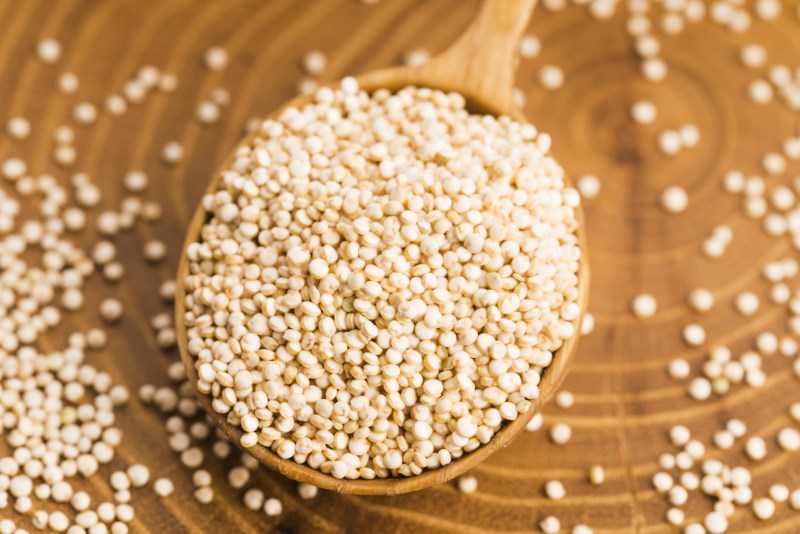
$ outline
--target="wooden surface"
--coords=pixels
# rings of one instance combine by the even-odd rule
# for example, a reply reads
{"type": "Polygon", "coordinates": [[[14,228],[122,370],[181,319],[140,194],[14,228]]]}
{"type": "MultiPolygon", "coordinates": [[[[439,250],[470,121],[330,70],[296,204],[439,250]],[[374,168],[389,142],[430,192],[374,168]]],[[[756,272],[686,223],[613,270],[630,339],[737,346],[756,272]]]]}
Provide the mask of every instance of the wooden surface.
{"type": "MultiPolygon", "coordinates": [[[[556,514],[565,529],[586,522],[598,532],[671,532],[662,520],[667,504],[649,485],[658,453],[672,450],[664,435],[670,424],[685,423],[704,441],[730,416],[744,419],[753,433],[763,435],[774,452],[773,433],[788,422],[784,409],[800,396],[787,359],[770,358],[768,386],[759,391],[739,386],[723,398],[700,404],[686,397],[684,385],[669,380],[663,368],[672,357],[683,356],[699,367],[704,351],[684,348],[679,335],[682,325],[699,320],[711,338],[730,344],[736,352],[750,347],[752,334],[768,327],[783,331],[785,312],[765,303],[757,316],[747,321],[734,313],[730,299],[746,287],[763,294],[767,287],[758,274],[764,261],[793,254],[788,241],[770,238],[738,211],[738,200],[720,191],[719,176],[733,166],[756,173],[760,156],[796,130],[795,117],[777,102],[761,109],[744,101],[744,85],[753,77],[736,65],[737,46],[757,39],[776,61],[795,66],[800,55],[799,23],[788,15],[772,25],[758,22],[745,38],[705,23],[665,42],[670,74],[666,83],[655,85],[640,79],[620,17],[600,25],[578,7],[555,15],[539,10],[531,26],[546,44],[541,58],[521,63],[516,82],[527,93],[526,115],[555,139],[554,152],[573,176],[592,171],[604,180],[601,197],[586,204],[593,280],[590,308],[598,327],[582,343],[565,387],[576,395],[576,405],[568,410],[547,408],[544,429],[561,420],[573,426],[573,438],[567,446],[553,446],[543,432],[525,434],[473,471],[480,484],[476,495],[462,496],[452,483],[398,497],[355,497],[323,492],[311,502],[299,499],[293,482],[263,471],[254,482],[284,503],[284,514],[275,520],[243,508],[240,493],[226,486],[226,464],[207,460],[217,490],[214,503],[205,507],[191,499],[190,476],[167,448],[162,417],[133,401],[118,417],[127,438],[118,463],[144,461],[157,476],[169,475],[179,486],[172,497],[161,501],[150,491],[134,492],[135,532],[431,532],[534,531],[542,516],[556,514]],[[658,130],[691,121],[701,127],[701,144],[673,159],[660,155],[654,144],[658,130]],[[720,221],[732,225],[736,237],[723,260],[711,261],[699,255],[699,244],[720,221]],[[690,190],[690,208],[679,216],[665,216],[656,205],[661,188],[678,183],[690,190]],[[684,305],[685,294],[697,285],[714,289],[718,301],[713,313],[697,318],[684,305]],[[631,102],[647,97],[659,106],[659,120],[651,127],[634,126],[627,115],[631,102]],[[629,312],[630,298],[641,290],[659,298],[658,315],[647,321],[634,321],[629,312]],[[537,65],[558,64],[566,72],[566,85],[558,92],[547,92],[536,85],[537,65]],[[541,486],[553,477],[563,481],[569,495],[558,503],[544,498],[541,486]],[[607,483],[595,489],[586,482],[586,469],[595,462],[606,466],[607,483]]],[[[178,73],[181,87],[175,95],[155,95],[119,119],[103,114],[93,127],[77,127],[78,165],[102,185],[108,206],[122,198],[120,178],[127,169],[144,168],[153,182],[146,196],[164,201],[166,217],[154,227],[144,225],[118,239],[128,274],[116,291],[125,302],[127,316],[111,338],[110,347],[92,361],[134,390],[144,383],[166,384],[165,369],[178,355],[159,352],[146,322],[155,312],[168,310],[156,296],[156,284],[173,273],[186,224],[211,174],[242,135],[242,124],[252,115],[264,115],[291,96],[301,76],[297,58],[315,47],[329,53],[327,80],[395,64],[402,53],[418,45],[440,52],[462,31],[477,9],[477,2],[386,0],[371,8],[352,0],[299,1],[93,0],[0,0],[0,121],[17,114],[30,118],[34,132],[24,144],[0,135],[0,157],[23,155],[33,172],[68,177],[50,159],[52,130],[68,120],[73,104],[83,100],[99,102],[145,63],[178,73]],[[234,100],[215,127],[201,126],[192,119],[196,104],[218,85],[230,89],[234,100]],[[34,42],[47,35],[59,38],[65,50],[55,68],[34,60],[34,42]],[[210,45],[225,45],[233,61],[223,73],[207,73],[199,58],[210,45]],[[140,256],[144,241],[157,236],[170,244],[169,261],[153,269],[140,256]],[[158,159],[161,146],[173,138],[183,142],[188,156],[178,167],[167,167],[158,159]],[[56,76],[67,69],[80,75],[81,87],[76,96],[58,95],[53,88],[56,76]]],[[[757,496],[779,479],[795,488],[800,480],[800,457],[776,453],[753,468],[757,496]]],[[[760,523],[746,509],[736,511],[732,531],[800,532],[800,516],[781,505],[772,523],[760,523]]],[[[710,509],[710,501],[694,497],[686,515],[697,520],[710,509]]],[[[106,481],[83,483],[99,499],[111,498],[106,481]]],[[[101,322],[89,311],[70,320],[83,329],[101,322]]],[[[113,291],[96,277],[89,290],[98,300],[113,291]]],[[[722,456],[731,463],[749,465],[737,447],[722,456]]]]}

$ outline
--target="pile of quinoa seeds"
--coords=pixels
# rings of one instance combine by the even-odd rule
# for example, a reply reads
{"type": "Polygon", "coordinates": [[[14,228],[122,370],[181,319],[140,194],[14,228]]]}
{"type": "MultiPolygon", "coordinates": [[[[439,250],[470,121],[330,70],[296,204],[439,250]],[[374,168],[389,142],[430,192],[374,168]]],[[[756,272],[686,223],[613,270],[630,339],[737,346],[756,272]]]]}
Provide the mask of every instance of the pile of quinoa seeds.
{"type": "MultiPolygon", "coordinates": [[[[166,244],[153,236],[163,210],[159,202],[148,197],[149,174],[137,168],[97,180],[74,168],[78,159],[75,138],[101,118],[117,121],[132,106],[143,104],[146,98],[163,98],[177,89],[177,76],[146,64],[135,71],[119,93],[108,95],[103,106],[80,100],[80,77],[70,72],[59,73],[51,98],[79,99],[52,132],[52,175],[35,170],[25,158],[14,155],[40,126],[19,115],[10,115],[1,134],[12,155],[0,158],[0,436],[0,534],[27,534],[30,530],[74,534],[127,534],[136,518],[135,493],[148,492],[167,499],[177,488],[171,479],[142,463],[137,449],[129,444],[123,458],[116,452],[125,440],[117,421],[130,397],[127,385],[115,384],[110,374],[90,363],[110,358],[115,326],[127,315],[118,293],[123,293],[127,271],[159,266],[167,256],[166,244]],[[149,237],[144,240],[140,262],[121,263],[116,242],[136,230],[149,237]],[[110,202],[105,193],[114,186],[123,192],[119,204],[110,202]],[[90,297],[101,293],[108,296],[97,301],[90,297]]],[[[168,367],[169,387],[141,386],[138,401],[152,405],[167,417],[165,424],[170,449],[180,454],[180,462],[193,470],[194,497],[203,503],[212,500],[210,473],[200,468],[205,457],[199,445],[205,442],[219,459],[230,456],[230,447],[201,411],[179,360],[168,367]]],[[[151,277],[157,281],[152,288],[164,305],[151,319],[153,346],[174,353],[176,339],[171,310],[175,294],[175,280],[151,277]]],[[[282,513],[281,501],[249,486],[249,472],[259,466],[253,458],[244,455],[228,476],[231,487],[243,491],[244,506],[273,517],[282,513]]],[[[42,70],[60,69],[61,44],[48,37],[38,43],[30,59],[42,70]]],[[[169,141],[162,151],[163,165],[174,165],[182,159],[182,145],[169,141]]],[[[230,97],[224,88],[214,88],[202,104],[226,107],[230,97]]],[[[312,498],[315,488],[300,487],[302,497],[312,498]]],[[[200,124],[213,122],[207,113],[197,113],[200,124]]]]}
{"type": "Polygon", "coordinates": [[[340,479],[409,476],[440,467],[489,442],[502,425],[523,415],[537,397],[540,377],[564,342],[575,334],[578,315],[578,192],[566,186],[562,169],[548,154],[551,139],[533,126],[502,117],[469,114],[461,95],[420,88],[365,93],[354,78],[345,78],[337,88],[319,88],[305,107],[287,109],[275,120],[265,120],[222,172],[217,189],[201,200],[208,217],[196,242],[189,245],[185,301],[188,350],[195,357],[199,392],[213,396],[212,408],[243,429],[242,446],[266,446],[282,458],[304,464],[340,479]]]}

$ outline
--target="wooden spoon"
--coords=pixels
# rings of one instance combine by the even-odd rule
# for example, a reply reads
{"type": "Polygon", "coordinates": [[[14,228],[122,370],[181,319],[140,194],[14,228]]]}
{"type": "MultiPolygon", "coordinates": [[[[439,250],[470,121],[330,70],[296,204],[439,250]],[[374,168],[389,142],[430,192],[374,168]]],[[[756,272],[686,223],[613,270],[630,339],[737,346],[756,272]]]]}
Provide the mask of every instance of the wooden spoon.
{"type": "MultiPolygon", "coordinates": [[[[369,92],[382,88],[396,90],[413,85],[458,92],[465,96],[471,111],[508,116],[525,122],[522,112],[514,105],[513,84],[516,53],[518,42],[531,16],[536,0],[486,0],[473,22],[455,44],[423,66],[390,68],[361,75],[357,78],[362,89],[369,92]]],[[[245,450],[265,465],[292,479],[326,489],[346,493],[368,495],[383,495],[398,494],[422,489],[451,480],[471,469],[495,451],[509,443],[552,396],[563,379],[578,342],[577,333],[557,351],[550,366],[545,370],[539,386],[540,394],[527,412],[500,429],[489,443],[441,468],[424,471],[416,476],[388,479],[358,480],[338,479],[305,465],[281,458],[264,446],[257,445],[245,450]]],[[[183,282],[188,272],[186,247],[197,239],[206,220],[206,214],[201,205],[190,223],[177,274],[176,323],[180,354],[192,386],[196,388],[197,376],[194,357],[188,353],[184,323],[183,282]]],[[[199,402],[215,422],[234,443],[239,445],[243,430],[227,423],[226,416],[213,411],[210,396],[199,394],[199,402]]],[[[582,317],[586,307],[589,279],[582,216],[578,213],[581,224],[578,232],[583,252],[579,272],[579,303],[582,317]]],[[[270,116],[275,117],[287,106],[301,107],[310,101],[310,96],[301,96],[290,101],[270,116]]],[[[209,185],[208,192],[214,192],[217,187],[218,173],[209,185]]],[[[249,145],[252,135],[242,141],[249,145]]],[[[228,168],[232,158],[221,167],[228,168]]]]}

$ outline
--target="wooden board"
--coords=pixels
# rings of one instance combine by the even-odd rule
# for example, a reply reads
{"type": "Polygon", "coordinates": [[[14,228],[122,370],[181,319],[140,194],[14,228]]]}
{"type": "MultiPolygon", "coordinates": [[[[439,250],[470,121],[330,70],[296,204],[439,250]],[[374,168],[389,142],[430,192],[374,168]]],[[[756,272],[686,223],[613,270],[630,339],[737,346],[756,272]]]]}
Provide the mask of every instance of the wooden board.
{"type": "MultiPolygon", "coordinates": [[[[232,463],[207,462],[217,494],[212,505],[201,505],[192,499],[190,476],[166,445],[163,418],[134,400],[119,416],[126,440],[113,467],[140,460],[177,483],[175,496],[161,501],[150,491],[135,492],[133,532],[434,532],[533,531],[544,515],[556,514],[565,529],[584,522],[599,532],[670,532],[663,520],[666,501],[650,487],[658,453],[670,451],[665,430],[675,423],[686,423],[704,442],[730,417],[740,417],[775,450],[774,431],[789,423],[785,408],[800,395],[787,358],[768,359],[769,381],[760,392],[743,386],[706,404],[694,401],[665,372],[666,363],[679,355],[690,360],[696,373],[705,356],[703,349],[686,349],[679,337],[682,326],[698,320],[711,337],[739,352],[749,348],[753,334],[767,327],[783,332],[786,313],[770,303],[749,321],[736,315],[730,302],[736,293],[749,287],[763,296],[768,287],[758,275],[764,261],[794,254],[788,240],[765,237],[758,224],[741,216],[736,199],[720,190],[720,176],[731,167],[756,173],[761,155],[796,130],[795,116],[778,102],[759,108],[744,99],[744,85],[755,77],[736,64],[737,47],[753,40],[763,43],[773,60],[795,66],[800,55],[800,26],[792,13],[771,24],[758,21],[745,37],[705,23],[664,39],[670,74],[666,83],[654,84],[641,79],[619,15],[609,23],[598,24],[580,7],[560,13],[536,12],[532,28],[546,43],[539,59],[521,62],[517,82],[527,95],[526,115],[555,138],[554,152],[573,176],[593,171],[603,180],[602,194],[586,205],[593,281],[590,309],[598,320],[596,330],[583,342],[565,388],[575,393],[575,407],[546,409],[545,430],[555,422],[570,423],[574,436],[567,446],[552,446],[544,432],[528,433],[473,471],[479,482],[478,493],[463,497],[452,484],[393,498],[344,496],[322,492],[312,502],[299,499],[294,483],[267,472],[259,473],[254,483],[283,501],[285,513],[275,520],[242,507],[240,492],[228,488],[225,474],[232,463]],[[671,159],[655,148],[658,131],[694,121],[701,130],[701,145],[671,159]],[[734,227],[735,239],[722,260],[712,261],[699,254],[699,245],[715,225],[724,222],[734,227]],[[691,195],[688,211],[668,217],[657,206],[659,191],[670,183],[685,186],[691,195]],[[713,313],[701,317],[687,311],[685,293],[699,285],[713,289],[718,300],[713,313]],[[567,82],[561,90],[549,93],[536,85],[537,68],[550,62],[564,68],[567,82]],[[634,126],[628,116],[630,105],[641,97],[653,100],[660,110],[655,126],[634,126]],[[629,300],[640,291],[655,294],[660,306],[656,316],[643,322],[631,318],[629,300]],[[557,503],[543,497],[543,483],[556,478],[564,481],[568,496],[557,503]],[[586,482],[587,468],[595,462],[606,466],[607,482],[596,489],[586,482]]],[[[147,63],[178,74],[181,88],[173,95],[157,94],[118,119],[104,113],[93,127],[77,126],[78,169],[89,173],[103,188],[105,205],[114,206],[123,196],[120,177],[130,169],[146,169],[152,180],[146,197],[163,201],[166,215],[156,226],[143,225],[117,240],[127,272],[125,281],[114,290],[96,278],[90,285],[91,303],[117,291],[126,305],[126,317],[94,363],[134,390],[144,383],[166,384],[165,369],[178,356],[158,351],[147,323],[152,314],[169,309],[156,296],[157,283],[171,276],[188,219],[210,175],[238,139],[247,117],[262,115],[292,96],[301,75],[298,58],[312,48],[326,51],[330,64],[323,81],[396,63],[403,52],[421,46],[439,52],[461,32],[475,11],[478,2],[387,0],[370,7],[353,0],[203,0],[0,0],[0,124],[16,114],[29,118],[34,132],[24,144],[0,135],[0,157],[23,156],[34,173],[51,173],[64,182],[69,174],[51,162],[52,130],[69,122],[72,106],[79,101],[99,102],[147,63]],[[234,98],[216,126],[202,126],[192,119],[196,105],[215,87],[226,87],[234,98]],[[50,35],[62,42],[64,54],[57,66],[45,66],[34,58],[35,42],[50,35]],[[201,54],[211,45],[224,45],[232,58],[228,70],[210,73],[201,65],[201,54]],[[156,236],[169,244],[169,261],[155,268],[142,261],[142,243],[156,236]],[[162,145],[169,140],[181,140],[188,156],[177,167],[168,167],[158,158],[162,145]],[[80,75],[79,94],[65,97],[54,90],[56,76],[67,70],[80,75]]],[[[795,488],[800,482],[800,457],[774,453],[754,468],[756,496],[777,480],[795,488]]],[[[800,532],[800,516],[783,505],[771,523],[756,522],[749,510],[739,510],[732,519],[735,532],[800,532]]],[[[90,306],[86,313],[70,317],[70,325],[85,329],[101,322],[90,306]]],[[[710,509],[711,501],[694,497],[686,515],[698,520],[710,509]]],[[[98,500],[111,499],[107,483],[97,479],[85,484],[98,500]]],[[[721,456],[734,464],[750,465],[738,446],[721,456]]]]}

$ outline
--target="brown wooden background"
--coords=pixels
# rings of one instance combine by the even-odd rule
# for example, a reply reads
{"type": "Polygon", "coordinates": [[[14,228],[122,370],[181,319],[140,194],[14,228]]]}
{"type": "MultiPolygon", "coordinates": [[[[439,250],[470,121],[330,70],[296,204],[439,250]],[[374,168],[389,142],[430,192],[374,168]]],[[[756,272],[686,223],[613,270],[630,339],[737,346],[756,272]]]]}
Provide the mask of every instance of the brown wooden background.
{"type": "MultiPolygon", "coordinates": [[[[601,196],[587,205],[593,284],[590,308],[598,321],[594,333],[584,340],[565,387],[576,394],[573,409],[548,408],[543,429],[560,420],[573,426],[573,439],[567,446],[552,446],[544,432],[527,433],[474,471],[480,485],[476,495],[462,496],[453,484],[394,498],[344,496],[323,492],[311,502],[298,498],[294,483],[264,471],[255,481],[269,495],[283,500],[285,513],[275,520],[245,509],[226,481],[227,466],[213,459],[205,463],[215,478],[216,501],[205,507],[192,500],[190,474],[167,448],[162,417],[135,401],[119,415],[127,439],[114,466],[141,460],[177,483],[175,496],[161,500],[151,490],[134,492],[135,532],[441,532],[534,531],[544,515],[558,515],[564,529],[586,522],[598,532],[673,532],[662,520],[667,504],[649,485],[659,453],[672,450],[665,437],[668,426],[683,422],[705,441],[730,417],[744,418],[751,432],[765,436],[774,453],[774,431],[789,423],[785,408],[800,396],[788,359],[774,357],[768,361],[769,379],[762,391],[739,387],[725,397],[700,404],[686,397],[685,386],[668,379],[664,365],[675,356],[687,357],[696,372],[705,355],[702,349],[687,350],[680,341],[681,326],[696,319],[706,327],[710,338],[740,351],[748,347],[753,334],[767,327],[782,331],[786,313],[769,303],[750,321],[737,316],[730,301],[742,289],[767,290],[758,273],[764,261],[793,254],[787,240],[766,237],[756,224],[740,215],[737,200],[721,191],[720,176],[732,167],[755,173],[761,155],[796,130],[796,117],[778,102],[759,108],[744,99],[744,85],[755,76],[737,65],[738,46],[755,40],[766,46],[772,60],[795,66],[800,55],[800,25],[792,12],[773,24],[756,21],[747,36],[738,36],[705,22],[663,42],[670,71],[667,81],[657,85],[639,78],[621,16],[606,24],[593,21],[582,7],[555,14],[539,9],[531,29],[544,40],[543,55],[520,65],[517,82],[527,95],[526,113],[535,124],[553,135],[555,152],[573,176],[593,171],[603,180],[601,196]],[[694,121],[701,129],[701,145],[670,159],[655,148],[658,131],[694,121]],[[713,226],[723,222],[734,227],[735,239],[722,260],[712,261],[699,254],[699,245],[713,226]],[[681,184],[690,192],[690,208],[680,216],[666,216],[658,207],[658,193],[669,184],[681,184]],[[687,291],[700,285],[713,289],[718,303],[711,314],[697,318],[683,305],[687,291]],[[629,312],[630,297],[643,291],[655,294],[660,306],[655,318],[635,321],[629,312]],[[659,107],[659,118],[653,126],[634,126],[628,114],[632,101],[648,97],[659,107]],[[560,91],[548,92],[536,85],[537,68],[549,62],[561,66],[567,81],[560,91]],[[563,481],[569,496],[558,503],[543,497],[542,485],[554,477],[563,481]],[[586,482],[587,467],[595,462],[606,466],[607,483],[595,489],[586,482]]],[[[146,169],[152,180],[146,197],[163,201],[166,215],[156,226],[142,225],[117,240],[128,271],[124,282],[113,288],[94,277],[85,313],[71,317],[71,324],[84,329],[100,323],[91,302],[117,292],[126,304],[126,316],[95,363],[135,391],[142,383],[166,384],[165,369],[177,356],[158,351],[147,323],[155,312],[168,310],[156,295],[157,283],[173,274],[185,225],[211,173],[240,137],[247,117],[265,114],[292,95],[301,75],[298,58],[306,51],[319,48],[328,54],[329,67],[323,81],[397,63],[403,52],[420,45],[434,52],[443,49],[468,23],[478,2],[453,0],[385,0],[370,8],[355,0],[0,0],[0,123],[17,114],[31,119],[33,134],[24,144],[0,135],[0,157],[25,156],[33,173],[52,173],[65,182],[69,174],[51,161],[52,133],[57,125],[70,123],[71,106],[80,101],[99,103],[146,63],[178,74],[181,87],[174,95],[156,94],[118,119],[103,113],[94,126],[76,126],[79,157],[75,169],[88,172],[104,189],[104,206],[116,206],[123,195],[119,179],[128,169],[146,169]],[[216,126],[202,126],[193,119],[195,106],[215,87],[226,87],[234,98],[216,126]],[[32,54],[37,40],[52,36],[63,44],[63,57],[56,66],[45,66],[32,54]],[[154,269],[142,260],[141,246],[156,236],[170,245],[168,261],[154,269]],[[226,47],[232,62],[224,72],[207,72],[199,58],[212,44],[226,47]],[[181,140],[188,155],[182,164],[168,168],[158,156],[168,140],[181,140]],[[54,90],[56,77],[67,70],[80,75],[79,94],[67,97],[54,90]]],[[[800,485],[800,457],[775,453],[754,467],[756,497],[775,481],[800,485]]],[[[772,523],[757,522],[746,508],[735,513],[732,532],[800,532],[800,515],[781,505],[772,523]]],[[[701,519],[712,505],[708,499],[692,497],[686,518],[701,519]]],[[[106,481],[89,483],[97,502],[111,497],[106,481]]],[[[722,456],[731,463],[749,465],[738,446],[722,456]]]]}

